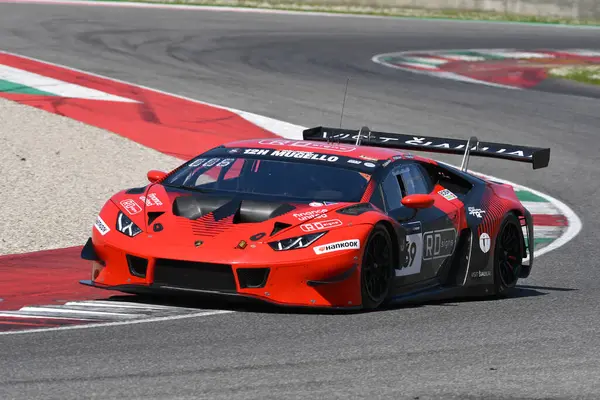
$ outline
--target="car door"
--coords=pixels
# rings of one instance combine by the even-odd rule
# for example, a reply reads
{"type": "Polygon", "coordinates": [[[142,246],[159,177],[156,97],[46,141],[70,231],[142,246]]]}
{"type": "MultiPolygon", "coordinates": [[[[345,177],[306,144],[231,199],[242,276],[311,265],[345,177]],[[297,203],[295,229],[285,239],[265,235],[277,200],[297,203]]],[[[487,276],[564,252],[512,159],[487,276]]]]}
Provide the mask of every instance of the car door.
{"type": "Polygon", "coordinates": [[[382,181],[382,188],[388,213],[393,218],[397,220],[407,230],[408,262],[403,268],[396,269],[396,286],[408,285],[435,278],[446,260],[449,260],[454,250],[457,238],[457,233],[449,214],[457,214],[458,209],[448,200],[434,191],[434,186],[426,170],[418,162],[401,164],[391,170],[387,177],[382,181]],[[434,199],[434,204],[431,208],[416,210],[407,208],[401,204],[402,198],[414,194],[430,194],[434,199]]]}

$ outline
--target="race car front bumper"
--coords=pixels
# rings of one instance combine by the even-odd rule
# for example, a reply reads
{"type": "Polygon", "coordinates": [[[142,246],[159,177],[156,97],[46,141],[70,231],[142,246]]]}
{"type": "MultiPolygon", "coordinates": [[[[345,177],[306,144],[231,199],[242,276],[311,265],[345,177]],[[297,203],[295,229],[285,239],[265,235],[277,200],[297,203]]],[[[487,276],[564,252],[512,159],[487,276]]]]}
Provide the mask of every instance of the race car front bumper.
{"type": "Polygon", "coordinates": [[[224,264],[216,263],[214,259],[207,262],[195,260],[178,260],[137,254],[129,249],[118,248],[102,243],[94,244],[91,237],[82,249],[81,257],[92,262],[92,275],[90,280],[79,281],[82,284],[103,289],[115,290],[127,293],[152,294],[192,294],[216,296],[226,298],[250,298],[280,305],[305,307],[350,308],[359,307],[361,303],[360,284],[360,268],[361,256],[359,251],[344,251],[314,260],[265,265],[255,262],[224,264]]]}

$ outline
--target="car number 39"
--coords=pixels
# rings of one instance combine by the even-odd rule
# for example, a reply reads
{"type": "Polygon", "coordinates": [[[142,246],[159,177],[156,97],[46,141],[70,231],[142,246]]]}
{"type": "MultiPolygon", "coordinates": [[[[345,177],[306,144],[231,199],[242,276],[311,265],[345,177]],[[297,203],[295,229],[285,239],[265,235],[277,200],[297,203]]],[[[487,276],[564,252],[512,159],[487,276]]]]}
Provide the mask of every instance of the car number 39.
{"type": "Polygon", "coordinates": [[[406,243],[408,255],[408,261],[405,267],[399,270],[396,270],[396,276],[404,276],[416,274],[420,273],[421,269],[422,258],[423,250],[423,240],[422,233],[420,232],[412,234],[406,236],[406,243]]]}

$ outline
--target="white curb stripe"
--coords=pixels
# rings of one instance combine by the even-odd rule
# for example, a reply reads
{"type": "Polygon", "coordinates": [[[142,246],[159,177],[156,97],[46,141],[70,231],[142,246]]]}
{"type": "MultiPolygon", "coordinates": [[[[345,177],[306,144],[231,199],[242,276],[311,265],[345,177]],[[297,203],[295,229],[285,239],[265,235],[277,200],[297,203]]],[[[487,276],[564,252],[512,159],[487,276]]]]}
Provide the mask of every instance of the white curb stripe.
{"type": "Polygon", "coordinates": [[[102,327],[126,325],[145,323],[177,320],[191,318],[202,317],[223,314],[233,313],[233,311],[225,310],[216,310],[212,311],[162,317],[148,318],[135,320],[112,322],[88,323],[90,324],[57,327],[36,329],[13,331],[0,332],[0,336],[4,335],[23,334],[29,333],[50,332],[86,329],[98,327],[102,327]]]}
{"type": "Polygon", "coordinates": [[[92,307],[96,308],[101,307],[123,309],[138,309],[161,310],[169,310],[173,308],[173,307],[157,305],[150,304],[134,303],[111,301],[97,301],[91,300],[89,301],[83,301],[67,302],[64,306],[85,307],[92,307]]]}
{"type": "Polygon", "coordinates": [[[468,61],[472,62],[479,61],[484,61],[485,59],[484,57],[468,55],[463,55],[445,54],[441,54],[438,56],[443,57],[451,60],[458,61],[468,61]]]}
{"type": "MultiPolygon", "coordinates": [[[[19,310],[20,311],[6,311],[0,312],[0,317],[9,318],[35,319],[47,319],[79,321],[84,321],[91,320],[89,321],[98,320],[93,318],[73,317],[72,316],[66,317],[46,315],[43,316],[39,315],[34,315],[23,313],[19,310]]],[[[0,325],[2,322],[0,320],[0,325]]],[[[2,333],[0,331],[0,336],[2,333]]]]}
{"type": "Polygon", "coordinates": [[[129,318],[133,318],[136,316],[131,314],[110,312],[94,311],[88,311],[84,310],[70,309],[65,307],[55,308],[40,306],[27,306],[20,309],[19,312],[24,314],[29,313],[33,315],[43,316],[48,315],[58,316],[61,315],[71,315],[73,316],[77,315],[85,317],[87,316],[90,317],[110,317],[129,318]]]}
{"type": "Polygon", "coordinates": [[[0,79],[15,83],[21,85],[57,95],[63,97],[85,99],[92,100],[113,101],[135,103],[139,103],[136,101],[106,93],[93,89],[65,82],[30,72],[15,68],[6,65],[0,64],[0,79]]]}
{"type": "Polygon", "coordinates": [[[561,214],[559,210],[551,203],[541,202],[528,202],[524,201],[520,203],[522,203],[526,209],[527,209],[533,214],[559,215],[561,214]]]}
{"type": "Polygon", "coordinates": [[[524,59],[531,58],[529,59],[542,58],[554,58],[555,56],[551,54],[548,54],[540,52],[511,52],[495,51],[491,50],[489,51],[478,51],[478,52],[488,56],[498,57],[505,58],[524,59]]]}
{"type": "Polygon", "coordinates": [[[450,60],[443,60],[438,58],[428,57],[420,57],[414,56],[416,57],[407,57],[406,60],[413,63],[417,63],[417,65],[420,65],[420,63],[425,63],[437,65],[445,64],[450,60]]]}
{"type": "Polygon", "coordinates": [[[600,57],[600,51],[595,51],[583,49],[567,49],[565,50],[555,50],[558,52],[577,56],[588,57],[600,57]]]}
{"type": "Polygon", "coordinates": [[[558,238],[566,228],[566,226],[561,227],[551,226],[546,226],[534,225],[534,238],[546,239],[551,238],[558,238]]]}
{"type": "Polygon", "coordinates": [[[411,67],[423,69],[435,70],[436,71],[440,69],[435,66],[430,65],[413,62],[410,62],[404,61],[396,65],[399,65],[397,66],[411,67]]]}

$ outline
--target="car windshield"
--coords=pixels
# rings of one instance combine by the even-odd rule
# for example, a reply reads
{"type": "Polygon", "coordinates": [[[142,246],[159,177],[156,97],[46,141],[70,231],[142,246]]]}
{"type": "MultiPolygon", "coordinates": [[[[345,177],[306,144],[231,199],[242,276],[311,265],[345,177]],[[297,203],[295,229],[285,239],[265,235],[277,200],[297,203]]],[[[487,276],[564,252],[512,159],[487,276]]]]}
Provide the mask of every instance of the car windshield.
{"type": "Polygon", "coordinates": [[[242,193],[288,198],[298,200],[342,201],[359,202],[371,176],[355,170],[327,165],[267,159],[241,157],[237,158],[214,157],[196,159],[186,165],[163,181],[163,185],[180,187],[195,190],[242,193]]]}

